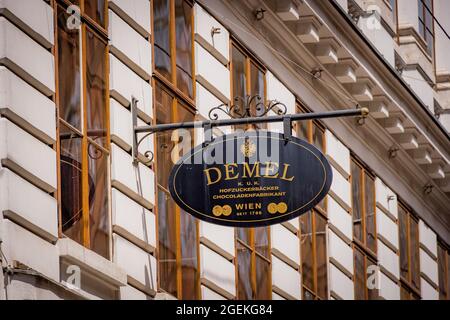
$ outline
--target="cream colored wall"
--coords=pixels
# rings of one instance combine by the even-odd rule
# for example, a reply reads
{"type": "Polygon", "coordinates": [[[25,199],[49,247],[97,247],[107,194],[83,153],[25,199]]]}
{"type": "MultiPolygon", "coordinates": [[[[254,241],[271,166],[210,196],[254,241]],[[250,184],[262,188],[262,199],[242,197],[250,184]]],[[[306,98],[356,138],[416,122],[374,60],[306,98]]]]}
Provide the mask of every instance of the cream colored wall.
{"type": "MultiPolygon", "coordinates": [[[[54,58],[48,49],[54,44],[52,19],[46,20],[46,24],[20,9],[25,0],[0,2],[0,7],[6,7],[20,19],[20,28],[8,19],[0,17],[0,58],[7,58],[0,68],[0,107],[5,108],[14,116],[15,124],[7,117],[0,118],[0,159],[11,161],[20,167],[21,176],[11,168],[0,166],[0,213],[9,210],[15,214],[0,217],[0,232],[3,241],[2,248],[9,260],[16,260],[59,282],[64,278],[61,273],[61,261],[69,261],[85,266],[84,272],[91,272],[119,290],[121,299],[149,299],[156,287],[157,264],[153,248],[157,247],[156,237],[155,192],[154,173],[150,167],[142,163],[133,168],[131,153],[131,114],[129,108],[132,94],[139,99],[140,117],[139,124],[151,123],[153,115],[153,100],[151,82],[151,45],[148,38],[151,24],[149,0],[110,0],[109,21],[110,41],[111,171],[111,207],[113,255],[112,261],[108,261],[68,239],[57,239],[57,201],[52,195],[56,188],[56,151],[51,147],[56,141],[55,104],[50,97],[54,94],[54,58]],[[20,201],[16,189],[28,195],[29,201],[20,201]],[[36,108],[27,108],[31,102],[36,108]],[[33,53],[34,60],[27,58],[33,53]]],[[[330,298],[354,299],[353,267],[350,168],[350,149],[343,143],[348,137],[339,137],[327,129],[326,134],[326,155],[333,167],[334,181],[328,199],[327,257],[330,298]]],[[[211,107],[230,99],[229,49],[229,33],[223,25],[199,6],[195,4],[196,99],[199,114],[206,119],[211,107]],[[221,33],[212,39],[208,31],[213,27],[221,27],[221,33]]],[[[201,290],[203,300],[236,296],[235,249],[233,229],[200,222],[200,270],[203,280],[201,290]]],[[[380,179],[376,178],[378,253],[380,295],[386,299],[399,299],[398,256],[397,194],[380,179]]],[[[271,293],[274,299],[296,298],[301,300],[300,245],[298,237],[298,218],[286,224],[271,227],[273,252],[272,257],[272,283],[279,291],[271,293]]],[[[436,285],[435,260],[436,234],[421,222],[420,230],[421,252],[421,270],[428,278],[422,277],[422,293],[425,298],[436,298],[436,292],[429,280],[436,285]]],[[[295,112],[295,94],[270,69],[266,76],[268,97],[286,103],[290,112],[295,112]]],[[[399,0],[401,24],[416,20],[416,11],[409,0],[399,0]]],[[[44,0],[32,0],[33,9],[52,18],[53,11],[44,0]]],[[[141,153],[153,146],[152,139],[147,139],[140,148],[141,153]]],[[[385,35],[378,43],[384,44],[385,35]]]]}

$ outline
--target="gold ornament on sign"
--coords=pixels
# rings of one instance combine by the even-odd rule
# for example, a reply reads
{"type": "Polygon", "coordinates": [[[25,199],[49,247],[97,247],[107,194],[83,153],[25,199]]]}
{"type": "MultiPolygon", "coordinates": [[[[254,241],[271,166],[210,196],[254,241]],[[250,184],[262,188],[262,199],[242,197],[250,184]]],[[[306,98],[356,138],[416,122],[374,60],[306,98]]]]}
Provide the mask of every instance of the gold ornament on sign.
{"type": "Polygon", "coordinates": [[[286,213],[288,208],[286,203],[282,202],[278,203],[280,204],[271,203],[268,205],[267,210],[270,214],[274,214],[278,212],[279,213],[283,214],[286,213]]]}
{"type": "Polygon", "coordinates": [[[217,205],[213,207],[212,212],[214,216],[218,217],[222,215],[224,216],[228,216],[232,213],[232,209],[231,206],[227,205],[222,206],[218,205],[217,205]]]}
{"type": "Polygon", "coordinates": [[[247,140],[241,145],[240,150],[245,157],[251,157],[255,154],[256,150],[256,146],[255,143],[249,140],[247,140]]]}
{"type": "Polygon", "coordinates": [[[226,205],[222,207],[223,211],[223,215],[225,216],[229,216],[231,214],[232,210],[231,206],[227,205],[226,205]]]}
{"type": "Polygon", "coordinates": [[[214,206],[212,211],[213,215],[219,217],[217,216],[221,216],[223,212],[223,208],[219,205],[215,205],[217,206],[214,206]]]}
{"type": "Polygon", "coordinates": [[[281,214],[286,213],[287,209],[287,207],[286,203],[282,202],[280,203],[279,203],[277,207],[278,207],[278,212],[283,213],[281,214]]]}
{"type": "Polygon", "coordinates": [[[275,203],[271,203],[269,204],[267,209],[270,214],[275,214],[277,212],[278,208],[278,207],[275,203]]]}

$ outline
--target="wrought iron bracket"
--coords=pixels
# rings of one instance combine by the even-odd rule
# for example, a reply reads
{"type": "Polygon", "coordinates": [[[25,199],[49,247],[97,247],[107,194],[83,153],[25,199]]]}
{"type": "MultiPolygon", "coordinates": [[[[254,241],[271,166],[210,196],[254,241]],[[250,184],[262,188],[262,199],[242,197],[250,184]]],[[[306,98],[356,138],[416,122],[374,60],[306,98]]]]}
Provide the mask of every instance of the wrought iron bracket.
{"type": "Polygon", "coordinates": [[[285,141],[289,141],[291,139],[292,135],[292,120],[290,115],[287,115],[283,117],[283,134],[285,141]]]}
{"type": "MultiPolygon", "coordinates": [[[[280,110],[275,111],[275,115],[248,117],[242,117],[218,120],[218,114],[212,116],[213,120],[173,123],[142,126],[137,126],[137,101],[133,96],[131,106],[133,133],[133,141],[132,150],[133,162],[136,166],[139,161],[139,154],[138,147],[143,140],[154,133],[167,131],[169,130],[184,129],[203,128],[205,135],[205,139],[206,143],[210,143],[214,140],[212,128],[216,127],[240,125],[247,125],[261,123],[268,123],[283,122],[283,134],[286,141],[292,138],[292,121],[299,121],[345,117],[360,117],[364,118],[368,116],[369,112],[368,108],[363,108],[314,113],[290,114],[280,113],[280,110]],[[138,140],[138,134],[146,134],[138,140]]],[[[153,153],[150,150],[143,153],[148,159],[147,163],[153,161],[153,153]]],[[[213,110],[219,110],[223,105],[211,109],[210,116],[213,110]]],[[[281,105],[285,107],[282,103],[274,102],[272,105],[281,105]]],[[[272,110],[273,108],[265,109],[264,115],[268,114],[268,110],[272,110]]]]}
{"type": "MultiPolygon", "coordinates": [[[[131,106],[130,106],[132,118],[133,137],[132,138],[132,149],[133,165],[137,165],[139,161],[139,146],[143,140],[154,133],[156,133],[150,130],[146,132],[146,133],[143,137],[139,138],[135,130],[137,126],[138,116],[138,110],[137,106],[138,100],[134,97],[132,97],[131,106]]],[[[141,160],[145,164],[150,164],[154,158],[154,153],[150,150],[146,150],[144,153],[145,160],[141,160]]]]}
{"type": "Polygon", "coordinates": [[[268,101],[266,105],[260,95],[254,95],[253,96],[239,97],[235,97],[231,103],[226,104],[222,104],[211,109],[208,115],[210,120],[218,120],[219,116],[218,112],[221,112],[227,116],[235,119],[239,118],[258,117],[262,117],[267,115],[271,111],[278,115],[284,115],[287,111],[287,107],[282,103],[278,101],[274,100],[268,101]]]}

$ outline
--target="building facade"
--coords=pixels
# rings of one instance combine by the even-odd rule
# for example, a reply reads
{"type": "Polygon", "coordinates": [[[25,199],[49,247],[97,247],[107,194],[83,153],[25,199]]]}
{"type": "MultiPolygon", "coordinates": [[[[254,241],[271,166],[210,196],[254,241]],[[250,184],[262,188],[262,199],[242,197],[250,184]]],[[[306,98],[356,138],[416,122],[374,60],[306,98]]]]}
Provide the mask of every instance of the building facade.
{"type": "MultiPolygon", "coordinates": [[[[0,299],[413,299],[449,299],[450,191],[450,17],[450,2],[446,0],[128,0],[0,0],[0,264],[0,299]],[[314,210],[288,222],[264,228],[230,228],[199,221],[176,206],[168,192],[167,179],[177,153],[178,135],[170,131],[142,137],[137,164],[132,158],[133,126],[130,108],[134,97],[138,102],[138,125],[167,123],[209,119],[212,107],[234,103],[235,97],[255,96],[285,104],[288,113],[317,112],[366,107],[371,111],[367,119],[342,118],[297,122],[292,133],[316,146],[327,156],[333,168],[333,182],[329,194],[314,210]]],[[[203,130],[194,129],[192,146],[203,142],[203,130]]],[[[272,123],[259,128],[282,132],[282,123],[272,123]]],[[[216,129],[216,136],[233,130],[229,127],[216,129]]],[[[221,120],[230,116],[220,113],[221,120]]]]}

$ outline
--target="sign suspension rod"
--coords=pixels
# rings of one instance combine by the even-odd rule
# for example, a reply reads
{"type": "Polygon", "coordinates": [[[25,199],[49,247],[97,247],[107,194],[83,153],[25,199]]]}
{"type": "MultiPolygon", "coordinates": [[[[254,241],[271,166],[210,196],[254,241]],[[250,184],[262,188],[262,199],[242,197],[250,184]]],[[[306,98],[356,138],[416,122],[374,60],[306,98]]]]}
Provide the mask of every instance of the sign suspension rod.
{"type": "MultiPolygon", "coordinates": [[[[368,108],[363,108],[340,110],[314,113],[292,114],[285,115],[281,110],[275,111],[274,106],[286,107],[280,103],[271,103],[268,107],[264,106],[264,115],[270,110],[274,110],[278,115],[270,116],[243,116],[236,118],[217,120],[217,114],[213,120],[172,123],[142,126],[137,125],[138,114],[137,99],[132,97],[131,109],[132,117],[133,139],[132,154],[134,163],[137,164],[138,158],[140,157],[138,149],[141,142],[148,136],[155,133],[171,130],[181,129],[204,128],[205,132],[215,127],[264,123],[283,122],[285,140],[291,138],[291,130],[289,130],[293,121],[301,121],[317,119],[337,118],[344,117],[360,117],[363,119],[367,117],[369,113],[368,108]],[[137,134],[146,134],[138,140],[137,134]]],[[[150,156],[151,160],[142,160],[145,162],[151,162],[153,158],[152,152],[148,150],[145,154],[146,159],[150,156]]],[[[254,97],[248,97],[246,109],[250,109],[249,105],[254,97]]],[[[234,108],[233,106],[225,113],[232,115],[230,110],[234,108]]],[[[212,140],[210,131],[208,140],[212,140]]],[[[213,109],[220,108],[220,106],[213,109]]],[[[251,113],[245,113],[247,115],[251,113]]]]}
{"type": "Polygon", "coordinates": [[[368,108],[361,108],[359,109],[352,109],[324,112],[299,114],[281,115],[262,117],[252,117],[236,119],[210,120],[164,124],[145,126],[135,126],[134,129],[135,133],[152,133],[170,130],[181,129],[201,128],[205,126],[217,127],[224,126],[248,124],[265,123],[282,122],[287,118],[293,121],[300,121],[316,119],[321,119],[343,117],[367,117],[369,113],[368,108]]]}

